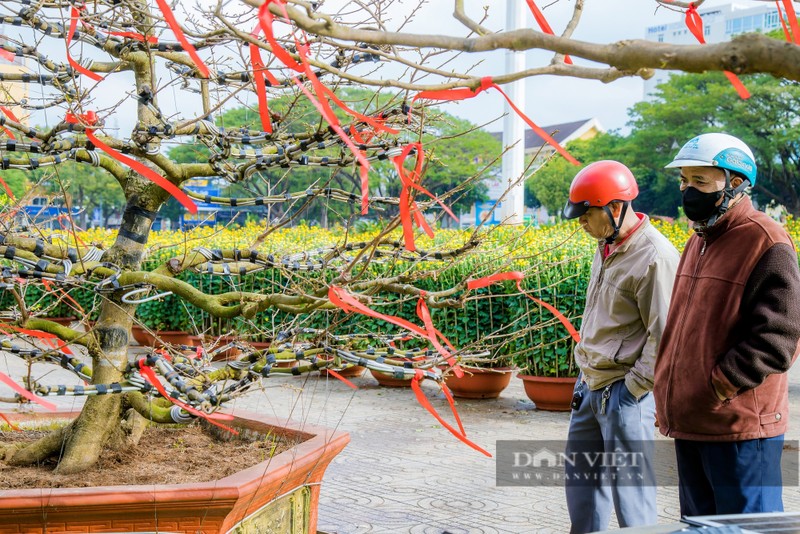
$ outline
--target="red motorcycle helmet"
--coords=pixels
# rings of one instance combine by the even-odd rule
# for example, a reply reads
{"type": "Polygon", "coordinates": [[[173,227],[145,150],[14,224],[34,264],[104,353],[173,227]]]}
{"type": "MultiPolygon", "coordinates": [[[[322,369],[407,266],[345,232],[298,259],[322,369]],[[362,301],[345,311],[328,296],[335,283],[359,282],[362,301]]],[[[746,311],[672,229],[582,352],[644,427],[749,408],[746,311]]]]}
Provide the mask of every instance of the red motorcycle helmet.
{"type": "Polygon", "coordinates": [[[566,219],[573,219],[581,216],[591,207],[603,207],[614,201],[629,202],[638,196],[639,189],[632,172],[622,163],[611,160],[601,160],[588,165],[575,176],[570,186],[569,199],[563,210],[563,214],[566,219]]]}

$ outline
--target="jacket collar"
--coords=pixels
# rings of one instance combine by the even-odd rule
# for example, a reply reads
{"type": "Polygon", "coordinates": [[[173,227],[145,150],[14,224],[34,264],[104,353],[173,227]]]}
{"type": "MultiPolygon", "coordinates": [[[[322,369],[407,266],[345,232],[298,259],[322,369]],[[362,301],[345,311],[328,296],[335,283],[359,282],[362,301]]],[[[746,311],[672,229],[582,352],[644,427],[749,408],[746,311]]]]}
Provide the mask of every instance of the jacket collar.
{"type": "Polygon", "coordinates": [[[737,226],[746,220],[755,209],[749,196],[746,195],[732,207],[711,227],[697,226],[694,229],[696,233],[708,241],[712,241],[731,228],[737,226]]]}
{"type": "Polygon", "coordinates": [[[632,232],[625,237],[622,242],[617,245],[612,245],[608,256],[603,255],[604,243],[602,240],[599,245],[599,249],[600,255],[606,259],[618,254],[623,253],[636,241],[641,238],[644,229],[650,225],[649,217],[645,214],[637,212],[636,214],[640,219],[640,223],[634,228],[632,232]]]}

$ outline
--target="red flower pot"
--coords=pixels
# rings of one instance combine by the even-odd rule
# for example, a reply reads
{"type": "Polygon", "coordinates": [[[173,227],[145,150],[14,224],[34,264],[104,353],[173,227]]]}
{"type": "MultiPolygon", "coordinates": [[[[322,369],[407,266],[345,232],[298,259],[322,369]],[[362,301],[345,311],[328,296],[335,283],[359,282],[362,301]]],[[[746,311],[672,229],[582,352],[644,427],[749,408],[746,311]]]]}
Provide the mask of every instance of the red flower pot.
{"type": "Polygon", "coordinates": [[[377,380],[379,384],[383,386],[394,387],[410,387],[413,378],[401,379],[396,378],[391,374],[373,370],[374,369],[369,369],[369,370],[373,377],[377,380]]]}
{"type": "Polygon", "coordinates": [[[552,411],[569,411],[574,389],[578,377],[546,377],[518,374],[517,377],[523,380],[525,392],[529,399],[533,401],[538,409],[552,411]]]}
{"type": "Polygon", "coordinates": [[[488,368],[479,368],[462,366],[464,374],[461,378],[452,373],[447,374],[444,379],[446,384],[455,397],[477,399],[497,398],[500,394],[509,384],[513,371],[512,367],[488,368]]]}

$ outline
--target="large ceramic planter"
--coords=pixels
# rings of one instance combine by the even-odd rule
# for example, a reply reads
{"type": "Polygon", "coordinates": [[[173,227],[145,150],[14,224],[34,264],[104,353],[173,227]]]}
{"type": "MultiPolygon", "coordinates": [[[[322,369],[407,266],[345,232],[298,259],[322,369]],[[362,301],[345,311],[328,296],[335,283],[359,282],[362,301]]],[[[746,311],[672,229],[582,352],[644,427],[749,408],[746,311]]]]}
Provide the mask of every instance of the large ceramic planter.
{"type": "Polygon", "coordinates": [[[513,371],[512,367],[490,368],[481,368],[462,366],[464,374],[461,378],[451,373],[444,376],[445,383],[455,397],[474,399],[482,399],[497,398],[504,389],[509,385],[513,371]]]}
{"type": "Polygon", "coordinates": [[[544,377],[519,374],[518,377],[523,380],[524,390],[529,399],[533,401],[538,409],[552,411],[569,411],[575,385],[577,377],[544,377]]]}
{"type": "MultiPolygon", "coordinates": [[[[224,478],[206,483],[163,485],[11,490],[0,493],[0,534],[35,532],[83,533],[88,532],[109,532],[234,533],[277,532],[291,534],[316,533],[318,502],[322,477],[328,465],[350,440],[347,433],[309,425],[300,426],[256,413],[239,411],[236,416],[233,426],[262,434],[275,433],[304,441],[266,461],[224,478]]],[[[74,418],[78,412],[58,414],[63,418],[74,418]]],[[[44,419],[53,419],[52,414],[38,414],[44,419]]],[[[17,422],[26,416],[16,416],[17,422]]]]}

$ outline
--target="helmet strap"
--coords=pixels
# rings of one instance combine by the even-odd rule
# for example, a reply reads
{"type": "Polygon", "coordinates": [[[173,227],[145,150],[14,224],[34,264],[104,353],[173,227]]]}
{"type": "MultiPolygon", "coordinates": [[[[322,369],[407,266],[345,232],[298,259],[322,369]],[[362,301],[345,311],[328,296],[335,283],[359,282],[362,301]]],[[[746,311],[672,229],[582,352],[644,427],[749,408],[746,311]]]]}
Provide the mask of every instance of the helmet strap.
{"type": "Polygon", "coordinates": [[[630,203],[628,200],[623,202],[622,210],[620,215],[619,222],[615,220],[612,212],[608,205],[603,206],[603,209],[607,215],[611,223],[614,232],[609,236],[605,238],[605,243],[611,245],[617,239],[622,223],[623,222],[630,203]]]}
{"type": "Polygon", "coordinates": [[[710,217],[706,225],[708,227],[712,226],[726,213],[729,208],[729,202],[746,189],[750,181],[744,178],[742,184],[735,188],[732,188],[730,170],[723,168],[725,176],[725,186],[723,190],[723,200],[714,215],[710,217]]]}

